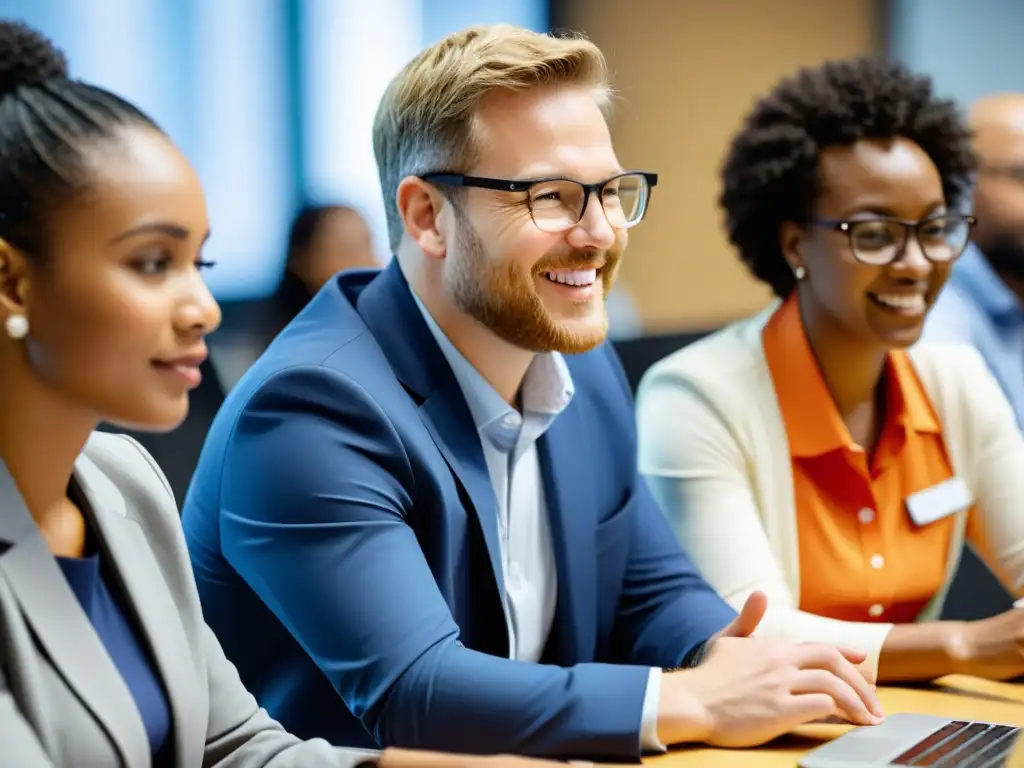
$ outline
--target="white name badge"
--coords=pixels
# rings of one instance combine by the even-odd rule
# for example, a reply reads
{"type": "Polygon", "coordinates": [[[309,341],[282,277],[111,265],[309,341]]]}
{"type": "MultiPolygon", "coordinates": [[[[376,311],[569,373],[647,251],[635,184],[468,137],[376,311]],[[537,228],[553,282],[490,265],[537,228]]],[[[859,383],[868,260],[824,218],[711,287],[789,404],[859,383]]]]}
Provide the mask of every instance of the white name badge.
{"type": "Polygon", "coordinates": [[[915,525],[921,527],[967,509],[973,501],[970,491],[963,479],[959,477],[953,477],[934,486],[922,490],[908,496],[906,502],[908,512],[915,525]]]}

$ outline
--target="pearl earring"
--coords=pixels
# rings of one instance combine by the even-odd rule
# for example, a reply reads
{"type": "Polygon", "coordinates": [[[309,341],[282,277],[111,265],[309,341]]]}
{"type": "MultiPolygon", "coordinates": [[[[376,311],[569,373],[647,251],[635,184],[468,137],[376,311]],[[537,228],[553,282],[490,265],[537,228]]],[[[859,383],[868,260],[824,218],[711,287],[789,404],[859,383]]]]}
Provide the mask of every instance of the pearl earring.
{"type": "Polygon", "coordinates": [[[11,339],[19,340],[24,338],[28,335],[29,329],[29,323],[27,317],[21,314],[14,314],[7,317],[5,323],[5,328],[8,335],[11,339]]]}
{"type": "Polygon", "coordinates": [[[806,269],[802,266],[798,266],[793,269],[793,274],[797,281],[803,280],[806,275],[806,269]]]}

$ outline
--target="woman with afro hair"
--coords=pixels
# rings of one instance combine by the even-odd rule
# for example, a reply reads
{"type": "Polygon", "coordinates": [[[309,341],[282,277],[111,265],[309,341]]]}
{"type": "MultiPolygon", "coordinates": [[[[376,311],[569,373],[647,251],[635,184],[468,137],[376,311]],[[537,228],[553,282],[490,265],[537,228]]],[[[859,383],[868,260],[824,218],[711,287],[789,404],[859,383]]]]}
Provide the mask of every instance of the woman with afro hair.
{"type": "Polygon", "coordinates": [[[881,681],[932,679],[953,672],[1004,680],[1024,675],[1024,609],[973,622],[941,621],[941,611],[966,538],[1013,592],[1024,594],[1024,443],[1009,405],[977,354],[966,347],[915,345],[927,314],[969,239],[974,219],[965,213],[974,163],[968,132],[954,104],[935,98],[930,81],[892,63],[859,58],[799,71],[758,101],[734,138],[722,171],[721,199],[730,240],[755,277],[769,285],[777,298],[768,308],[664,359],[647,373],[637,397],[641,468],[689,554],[713,586],[736,608],[754,591],[766,592],[770,605],[757,633],[857,647],[868,653],[865,672],[881,681]]]}

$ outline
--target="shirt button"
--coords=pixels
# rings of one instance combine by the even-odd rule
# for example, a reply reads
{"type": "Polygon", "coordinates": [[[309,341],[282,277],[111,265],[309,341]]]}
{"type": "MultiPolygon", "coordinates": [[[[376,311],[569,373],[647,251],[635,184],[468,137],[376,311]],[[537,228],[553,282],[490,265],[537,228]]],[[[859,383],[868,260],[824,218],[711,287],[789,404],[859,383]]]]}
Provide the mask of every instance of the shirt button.
{"type": "Polygon", "coordinates": [[[509,579],[512,586],[518,587],[522,580],[522,574],[520,566],[517,562],[511,562],[509,566],[509,579]]]}
{"type": "Polygon", "coordinates": [[[503,423],[507,426],[511,427],[516,425],[518,418],[515,414],[509,412],[503,419],[503,423]]]}
{"type": "Polygon", "coordinates": [[[875,517],[875,514],[873,510],[869,508],[862,508],[858,513],[858,518],[861,523],[866,525],[874,521],[875,517]]]}
{"type": "Polygon", "coordinates": [[[884,558],[881,554],[876,554],[871,557],[870,562],[872,569],[879,569],[883,568],[884,564],[884,558]]]}
{"type": "Polygon", "coordinates": [[[869,608],[868,612],[870,616],[876,618],[882,615],[884,611],[884,607],[880,604],[872,604],[869,608]]]}

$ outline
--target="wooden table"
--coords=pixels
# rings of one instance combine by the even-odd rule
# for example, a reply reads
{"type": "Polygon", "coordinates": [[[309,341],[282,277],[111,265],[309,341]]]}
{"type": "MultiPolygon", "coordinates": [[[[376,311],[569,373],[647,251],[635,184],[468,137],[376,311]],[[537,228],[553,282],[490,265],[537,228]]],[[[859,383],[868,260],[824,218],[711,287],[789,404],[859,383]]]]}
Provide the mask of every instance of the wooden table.
{"type": "MultiPolygon", "coordinates": [[[[930,714],[955,718],[988,721],[1024,726],[1024,684],[997,683],[968,677],[950,676],[931,685],[909,688],[879,686],[878,694],[886,714],[901,713],[930,714]]],[[[743,768],[748,765],[763,768],[793,768],[805,753],[848,730],[851,726],[817,725],[804,727],[765,746],[742,750],[731,750],[700,747],[674,749],[665,755],[647,759],[643,763],[663,768],[693,766],[704,768],[743,768]]]]}

